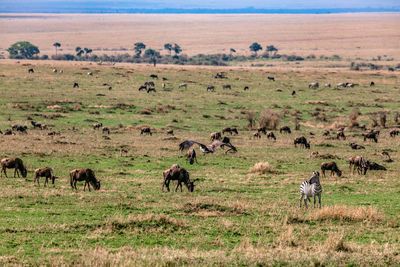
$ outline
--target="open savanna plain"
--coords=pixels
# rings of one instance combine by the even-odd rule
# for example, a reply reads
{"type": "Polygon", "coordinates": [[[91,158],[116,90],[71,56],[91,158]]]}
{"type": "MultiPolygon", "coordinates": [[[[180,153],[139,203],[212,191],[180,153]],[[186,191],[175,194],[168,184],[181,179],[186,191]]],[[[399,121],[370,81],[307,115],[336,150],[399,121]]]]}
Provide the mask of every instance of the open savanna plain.
{"type": "Polygon", "coordinates": [[[28,179],[13,178],[12,172],[0,179],[0,261],[2,265],[90,265],[94,266],[135,265],[252,265],[400,265],[399,229],[400,225],[399,137],[389,138],[389,131],[395,127],[393,117],[399,106],[399,74],[395,72],[356,72],[331,69],[317,70],[266,68],[228,68],[126,65],[109,66],[80,63],[12,61],[0,62],[0,128],[3,132],[14,124],[28,125],[28,134],[0,135],[0,153],[2,157],[20,157],[28,168],[28,179]],[[304,135],[321,155],[331,155],[343,172],[343,177],[322,176],[322,209],[299,208],[299,186],[327,159],[310,158],[310,150],[294,147],[292,139],[304,135]],[[209,133],[236,125],[240,134],[229,136],[239,152],[226,154],[220,149],[213,154],[203,155],[196,145],[198,164],[190,165],[185,160],[186,153],[178,150],[179,143],[188,139],[210,144],[209,133]],[[289,125],[293,130],[292,134],[281,134],[275,130],[277,141],[251,138],[255,130],[247,128],[249,111],[275,113],[280,115],[280,126],[289,125]],[[162,171],[170,167],[175,162],[189,171],[191,179],[196,179],[194,191],[162,192],[162,171]],[[356,108],[361,112],[357,122],[371,128],[370,112],[388,111],[387,128],[381,128],[378,143],[364,142],[361,129],[347,127],[351,122],[349,116],[356,108]],[[69,185],[69,170],[88,167],[93,169],[102,183],[99,191],[84,192],[82,182],[75,193],[69,185]],[[386,167],[388,171],[370,171],[365,175],[352,174],[348,168],[348,157],[361,155],[386,167]],[[50,166],[58,177],[54,186],[43,187],[43,177],[39,186],[33,184],[33,169],[50,166]],[[154,80],[157,92],[139,92],[138,87],[149,79],[149,74],[157,74],[160,79],[154,80]],[[327,138],[321,134],[327,129],[334,129],[345,126],[346,141],[336,140],[334,131],[327,138]],[[269,171],[260,174],[248,171],[258,162],[269,162],[269,171]],[[112,130],[108,139],[91,125],[99,121],[112,130]],[[317,81],[321,84],[332,83],[332,88],[308,89],[308,83],[317,81]],[[29,119],[49,125],[47,130],[33,129],[29,119]],[[140,127],[148,125],[154,132],[152,136],[140,135],[140,127]],[[338,82],[352,82],[359,85],[352,88],[335,88],[338,82]],[[380,153],[384,150],[390,153],[393,162],[385,162],[380,153]],[[350,141],[365,146],[365,150],[351,150],[350,141]],[[225,71],[228,79],[214,79],[215,73],[225,71]],[[294,114],[299,117],[300,129],[294,130],[294,114]],[[130,148],[127,156],[120,156],[120,147],[130,148]],[[161,88],[161,77],[167,77],[165,90],[161,88]],[[216,86],[216,92],[206,92],[206,86],[216,86]],[[231,84],[233,89],[222,89],[222,84],[231,84]],[[63,69],[64,73],[53,73],[52,68],[63,69]],[[177,89],[180,83],[188,83],[187,88],[177,89]],[[275,76],[276,82],[269,81],[266,76],[275,76]],[[174,129],[174,136],[166,135],[169,129],[174,129]],[[61,135],[48,136],[53,130],[61,135]],[[79,83],[80,88],[73,88],[74,81],[79,83]],[[28,68],[33,68],[36,72],[29,74],[28,68]],[[368,86],[373,80],[376,87],[368,86]]]}

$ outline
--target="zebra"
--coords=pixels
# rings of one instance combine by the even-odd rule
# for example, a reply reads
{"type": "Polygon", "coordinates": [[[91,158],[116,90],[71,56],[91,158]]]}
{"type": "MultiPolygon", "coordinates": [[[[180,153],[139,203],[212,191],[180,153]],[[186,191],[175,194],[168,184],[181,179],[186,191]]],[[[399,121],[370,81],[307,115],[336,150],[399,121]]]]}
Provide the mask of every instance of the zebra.
{"type": "Polygon", "coordinates": [[[302,201],[304,196],[304,201],[306,209],[307,207],[307,201],[308,199],[311,203],[310,197],[314,197],[314,207],[315,209],[316,200],[316,196],[318,196],[319,204],[319,208],[321,208],[321,201],[322,187],[319,180],[320,175],[318,171],[313,171],[313,175],[309,181],[305,181],[301,184],[300,189],[300,208],[301,208],[302,201]]]}

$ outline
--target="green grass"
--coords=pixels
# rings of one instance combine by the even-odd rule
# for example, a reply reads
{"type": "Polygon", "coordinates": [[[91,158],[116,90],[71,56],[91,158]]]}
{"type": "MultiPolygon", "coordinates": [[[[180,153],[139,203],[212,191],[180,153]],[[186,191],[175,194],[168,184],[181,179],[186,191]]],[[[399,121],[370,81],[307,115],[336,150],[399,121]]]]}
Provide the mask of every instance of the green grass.
{"type": "Polygon", "coordinates": [[[34,67],[35,74],[27,74],[28,67],[12,62],[1,64],[0,73],[0,129],[4,131],[14,124],[28,125],[28,133],[0,137],[0,150],[2,157],[21,157],[28,168],[28,179],[14,178],[11,170],[0,181],[0,263],[10,265],[310,265],[389,265],[400,264],[398,235],[400,206],[398,202],[400,191],[397,139],[389,138],[389,131],[393,124],[393,114],[398,107],[398,74],[386,72],[369,72],[297,70],[267,70],[231,68],[161,67],[154,68],[136,65],[121,68],[89,65],[64,65],[64,74],[54,74],[50,65],[42,64],[34,67]],[[353,211],[362,206],[376,208],[377,219],[315,219],[316,210],[298,208],[298,187],[326,160],[309,158],[309,151],[293,147],[293,139],[302,135],[309,139],[313,150],[337,156],[336,162],[344,174],[341,178],[328,176],[320,179],[324,190],[322,197],[323,208],[343,205],[353,211]],[[240,152],[228,155],[221,151],[205,156],[196,148],[199,164],[188,165],[184,153],[178,151],[178,144],[189,138],[208,144],[210,133],[228,126],[238,126],[239,136],[229,136],[240,152]],[[264,135],[260,140],[251,139],[254,130],[248,130],[243,111],[250,110],[260,112],[265,109],[281,113],[280,126],[288,125],[293,129],[293,111],[300,111],[301,129],[287,136],[276,131],[277,142],[268,141],[264,135]],[[348,115],[357,107],[362,114],[358,120],[360,124],[370,124],[369,112],[390,111],[387,130],[382,128],[378,143],[363,142],[360,129],[346,129],[347,141],[323,137],[321,132],[335,124],[349,125],[348,115]],[[194,192],[161,192],[162,171],[170,167],[175,162],[186,168],[197,182],[194,192]],[[76,193],[70,189],[68,177],[70,169],[91,167],[102,182],[101,191],[84,192],[82,183],[76,193]],[[387,167],[386,172],[370,171],[365,177],[349,173],[347,159],[354,155],[362,155],[387,167]],[[52,167],[59,178],[54,186],[43,188],[43,178],[40,187],[33,185],[33,169],[47,166],[52,167]],[[148,80],[151,72],[168,78],[166,91],[161,89],[162,80],[156,81],[157,93],[138,92],[138,86],[148,80]],[[361,85],[353,88],[337,90],[330,88],[308,89],[308,82],[335,83],[350,81],[361,85]],[[275,171],[261,175],[249,174],[248,169],[259,161],[267,161],[275,171]],[[92,124],[98,121],[111,128],[110,140],[104,139],[101,130],[93,130],[92,124]],[[27,117],[50,126],[48,130],[33,130],[27,117]],[[153,136],[140,135],[140,125],[149,125],[155,130],[153,136]],[[386,164],[378,154],[387,149],[395,162],[386,164]],[[326,115],[328,121],[318,121],[312,114],[317,107],[326,115]],[[349,146],[350,141],[366,146],[365,150],[353,152],[349,146]],[[217,80],[212,77],[219,71],[226,71],[229,79],[217,80]],[[120,146],[126,146],[130,149],[128,157],[119,157],[120,146]],[[167,129],[174,129],[176,140],[168,140],[167,129]],[[205,92],[208,85],[216,85],[216,93],[205,92]],[[140,110],[152,108],[152,115],[141,115],[140,110]],[[62,110],[48,110],[48,105],[61,105],[62,110]],[[62,135],[51,137],[46,134],[51,131],[59,131],[62,135]],[[222,90],[222,84],[232,84],[233,90],[222,90]],[[187,89],[176,88],[183,82],[189,83],[187,89]],[[276,82],[267,81],[266,76],[275,76],[276,82]],[[73,82],[79,82],[80,89],[72,88],[73,82]],[[376,82],[376,88],[368,87],[371,80],[376,82]],[[102,104],[111,108],[88,107],[102,104]],[[327,104],[309,104],[321,100],[327,104]],[[114,87],[110,92],[104,82],[114,87]],[[250,86],[250,91],[243,91],[243,86],[250,86]],[[123,108],[117,104],[135,105],[123,108]],[[85,75],[89,71],[94,72],[92,77],[85,75]],[[55,114],[63,117],[50,119],[55,114]],[[290,96],[294,89],[297,96],[290,96]]]}

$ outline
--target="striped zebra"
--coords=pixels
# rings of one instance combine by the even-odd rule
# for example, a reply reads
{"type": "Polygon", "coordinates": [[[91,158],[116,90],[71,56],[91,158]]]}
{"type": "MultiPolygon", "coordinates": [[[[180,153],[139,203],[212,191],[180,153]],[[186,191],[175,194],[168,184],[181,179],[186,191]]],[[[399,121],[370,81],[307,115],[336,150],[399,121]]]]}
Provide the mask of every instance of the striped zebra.
{"type": "Polygon", "coordinates": [[[300,189],[300,206],[301,208],[303,198],[304,196],[304,201],[306,209],[307,207],[307,199],[311,202],[310,198],[313,197],[314,199],[314,207],[315,209],[316,200],[316,196],[318,196],[319,202],[319,208],[321,208],[321,201],[322,187],[319,180],[320,175],[318,171],[313,171],[313,175],[309,181],[305,181],[301,184],[300,189]]]}

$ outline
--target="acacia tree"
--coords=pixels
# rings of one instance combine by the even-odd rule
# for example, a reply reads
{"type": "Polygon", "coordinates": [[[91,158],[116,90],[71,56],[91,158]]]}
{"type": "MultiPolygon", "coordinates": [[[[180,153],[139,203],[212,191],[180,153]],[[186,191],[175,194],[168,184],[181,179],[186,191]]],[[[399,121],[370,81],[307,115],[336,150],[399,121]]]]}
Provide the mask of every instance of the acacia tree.
{"type": "Polygon", "coordinates": [[[266,52],[269,54],[271,51],[271,55],[269,56],[275,55],[277,55],[275,54],[279,51],[278,50],[275,46],[274,48],[274,45],[268,45],[266,48],[266,52]]]}
{"type": "Polygon", "coordinates": [[[78,57],[81,57],[84,52],[84,50],[80,49],[82,48],[78,46],[78,47],[75,48],[76,54],[78,57]]]}
{"type": "Polygon", "coordinates": [[[182,53],[182,48],[177,44],[175,43],[173,47],[173,49],[175,53],[176,57],[181,51],[182,53]]]}
{"type": "Polygon", "coordinates": [[[84,48],[85,54],[87,55],[91,53],[92,53],[92,49],[86,48],[84,48]]]}
{"type": "Polygon", "coordinates": [[[173,45],[171,43],[167,43],[165,44],[164,45],[164,49],[168,51],[169,53],[170,56],[171,54],[172,49],[173,51],[173,45]]]}
{"type": "Polygon", "coordinates": [[[57,48],[61,46],[61,44],[57,42],[55,43],[53,43],[54,48],[55,46],[56,52],[56,57],[57,55],[57,48]]]}
{"type": "Polygon", "coordinates": [[[257,52],[263,49],[262,48],[262,47],[259,43],[255,42],[249,47],[250,49],[250,51],[254,52],[257,57],[257,52]]]}
{"type": "Polygon", "coordinates": [[[146,48],[146,45],[145,44],[141,42],[138,42],[134,44],[134,49],[136,52],[136,56],[139,57],[141,56],[142,50],[146,48]]]}
{"type": "Polygon", "coordinates": [[[160,56],[160,53],[156,51],[153,49],[146,49],[144,55],[145,57],[149,57],[151,62],[153,63],[154,67],[156,66],[157,62],[157,58],[161,57],[160,56]]]}
{"type": "Polygon", "coordinates": [[[12,44],[7,50],[9,53],[9,58],[16,59],[30,59],[35,55],[40,53],[40,51],[38,47],[26,41],[22,41],[12,44]]]}

